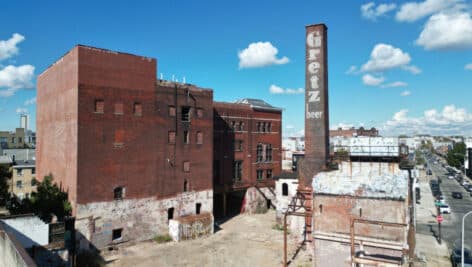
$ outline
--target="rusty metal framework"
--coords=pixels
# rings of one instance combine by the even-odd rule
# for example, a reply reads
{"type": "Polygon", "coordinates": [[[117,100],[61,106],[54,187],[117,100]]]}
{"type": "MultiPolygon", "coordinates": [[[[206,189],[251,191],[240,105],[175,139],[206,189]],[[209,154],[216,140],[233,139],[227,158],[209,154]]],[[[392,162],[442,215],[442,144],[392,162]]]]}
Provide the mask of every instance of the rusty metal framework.
{"type": "Polygon", "coordinates": [[[311,218],[311,205],[306,205],[307,201],[311,201],[311,198],[308,199],[306,196],[307,193],[312,194],[312,190],[302,190],[298,189],[297,192],[288,206],[285,212],[284,217],[284,252],[283,267],[287,267],[287,216],[297,216],[305,218],[305,226],[304,239],[302,243],[303,245],[307,240],[306,236],[308,232],[312,232],[307,230],[307,227],[311,227],[311,223],[307,225],[307,218],[311,218]]]}
{"type": "MultiPolygon", "coordinates": [[[[394,223],[379,221],[368,220],[356,218],[351,218],[350,233],[351,255],[351,262],[354,264],[365,264],[375,266],[397,266],[401,264],[401,259],[394,259],[386,257],[381,257],[381,255],[369,255],[357,256],[355,249],[355,223],[364,224],[369,224],[383,226],[400,228],[404,228],[408,226],[407,224],[398,223],[394,223]]],[[[408,251],[404,249],[402,251],[402,256],[407,255],[408,251]]]]}

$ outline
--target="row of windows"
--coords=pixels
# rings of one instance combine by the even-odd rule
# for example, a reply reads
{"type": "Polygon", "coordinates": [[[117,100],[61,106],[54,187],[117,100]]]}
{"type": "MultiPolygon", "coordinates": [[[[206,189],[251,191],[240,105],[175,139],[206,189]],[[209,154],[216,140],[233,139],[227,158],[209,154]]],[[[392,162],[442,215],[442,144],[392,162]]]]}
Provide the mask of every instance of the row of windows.
{"type": "MultiPolygon", "coordinates": [[[[12,144],[17,143],[21,143],[23,142],[23,138],[21,137],[13,137],[12,136],[11,141],[12,144]]],[[[0,143],[1,142],[5,142],[6,144],[7,140],[7,137],[1,137],[0,143]]]]}
{"type": "Polygon", "coordinates": [[[244,131],[244,122],[240,121],[231,121],[231,122],[230,126],[233,131],[244,131]]]}
{"type": "MultiPolygon", "coordinates": [[[[174,131],[169,131],[168,134],[168,143],[171,144],[175,144],[176,142],[176,132],[174,131]]],[[[186,144],[190,144],[190,135],[189,131],[183,131],[183,143],[186,144]]],[[[196,144],[203,144],[203,133],[199,131],[197,131],[196,134],[196,140],[195,138],[196,144]]]]}
{"type": "MultiPolygon", "coordinates": [[[[189,106],[181,106],[181,122],[190,122],[192,113],[192,108],[189,106]]],[[[104,113],[105,104],[103,100],[99,99],[95,101],[94,113],[104,113]]],[[[133,103],[133,114],[137,116],[142,116],[142,104],[138,102],[133,103]]],[[[123,103],[114,103],[114,114],[119,115],[124,115],[124,107],[123,103]]],[[[177,113],[175,106],[168,106],[168,115],[171,117],[175,117],[177,113]]],[[[196,114],[197,118],[203,118],[203,108],[196,108],[196,114]]]]}
{"type": "MultiPolygon", "coordinates": [[[[23,169],[21,168],[17,168],[16,171],[17,171],[17,175],[19,176],[23,176],[23,169]]],[[[31,168],[31,173],[34,174],[35,174],[35,168],[31,168]]]]}
{"type": "MultiPolygon", "coordinates": [[[[264,170],[260,169],[256,171],[257,175],[257,180],[264,180],[264,174],[264,170]]],[[[266,170],[265,171],[266,173],[265,178],[268,179],[272,179],[272,169],[268,169],[266,170]]]]}
{"type": "MultiPolygon", "coordinates": [[[[24,184],[23,185],[23,181],[19,180],[16,183],[16,187],[19,189],[23,188],[24,184]]],[[[37,182],[36,179],[32,179],[30,183],[31,185],[32,186],[36,186],[37,182]]]]}
{"type": "Polygon", "coordinates": [[[260,143],[257,145],[256,152],[256,162],[271,162],[272,160],[272,145],[270,144],[264,144],[260,143]]]}
{"type": "Polygon", "coordinates": [[[272,127],[271,122],[257,122],[256,125],[257,132],[272,132],[272,127]]]}

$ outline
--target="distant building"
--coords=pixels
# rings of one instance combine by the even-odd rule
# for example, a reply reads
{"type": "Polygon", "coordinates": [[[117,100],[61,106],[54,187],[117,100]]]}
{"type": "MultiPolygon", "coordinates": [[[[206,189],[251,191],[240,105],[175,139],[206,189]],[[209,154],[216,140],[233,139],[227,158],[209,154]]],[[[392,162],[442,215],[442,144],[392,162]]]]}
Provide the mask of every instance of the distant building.
{"type": "Polygon", "coordinates": [[[274,177],[280,174],[281,168],[281,130],[282,110],[271,105],[261,100],[253,99],[243,99],[234,103],[214,102],[214,167],[214,211],[216,216],[223,216],[233,213],[246,212],[253,213],[261,209],[266,209],[273,205],[275,198],[272,189],[274,185],[274,177]]]}
{"type": "Polygon", "coordinates": [[[21,199],[30,197],[32,192],[36,191],[36,170],[35,161],[16,161],[12,167],[12,177],[10,187],[10,192],[14,195],[21,199]]]}
{"type": "Polygon", "coordinates": [[[25,140],[25,129],[23,128],[16,128],[14,132],[4,131],[0,131],[0,147],[5,149],[12,148],[24,148],[26,143],[27,143],[27,140],[25,140]]]}
{"type": "Polygon", "coordinates": [[[379,132],[376,128],[372,127],[371,129],[364,129],[364,127],[361,127],[357,129],[353,127],[347,129],[339,128],[335,130],[330,130],[330,137],[341,137],[339,136],[346,137],[367,136],[371,137],[375,137],[379,136],[379,132]]]}

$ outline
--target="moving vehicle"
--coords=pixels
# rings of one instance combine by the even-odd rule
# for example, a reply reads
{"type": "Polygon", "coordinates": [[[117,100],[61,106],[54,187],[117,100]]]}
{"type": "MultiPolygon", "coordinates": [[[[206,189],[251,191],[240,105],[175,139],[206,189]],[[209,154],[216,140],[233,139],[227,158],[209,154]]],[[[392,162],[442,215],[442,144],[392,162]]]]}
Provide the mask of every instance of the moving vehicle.
{"type": "Polygon", "coordinates": [[[461,192],[452,192],[452,197],[456,199],[462,199],[463,197],[461,192]]]}
{"type": "Polygon", "coordinates": [[[441,204],[439,207],[441,215],[442,214],[447,214],[445,213],[449,214],[451,213],[449,205],[445,204],[441,204]]]}

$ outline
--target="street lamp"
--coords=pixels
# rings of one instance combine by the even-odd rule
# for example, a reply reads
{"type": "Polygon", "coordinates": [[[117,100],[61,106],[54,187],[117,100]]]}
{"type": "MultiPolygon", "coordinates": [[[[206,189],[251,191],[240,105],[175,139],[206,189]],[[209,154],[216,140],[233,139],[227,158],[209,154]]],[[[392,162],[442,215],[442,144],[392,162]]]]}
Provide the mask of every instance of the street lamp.
{"type": "Polygon", "coordinates": [[[470,211],[464,215],[462,219],[462,235],[461,252],[461,266],[464,266],[464,225],[465,219],[468,215],[472,214],[472,211],[470,211]]]}

